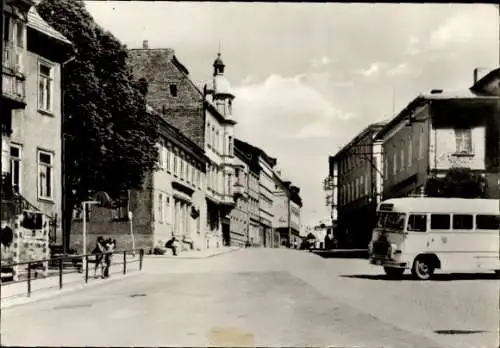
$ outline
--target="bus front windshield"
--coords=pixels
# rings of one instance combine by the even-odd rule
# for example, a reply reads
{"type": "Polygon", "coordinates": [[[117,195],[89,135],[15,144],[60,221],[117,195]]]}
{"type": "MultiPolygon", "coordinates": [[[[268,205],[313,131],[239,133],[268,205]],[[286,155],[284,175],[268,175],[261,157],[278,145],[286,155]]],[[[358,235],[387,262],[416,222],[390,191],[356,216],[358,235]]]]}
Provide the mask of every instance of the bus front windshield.
{"type": "Polygon", "coordinates": [[[406,215],[405,213],[385,212],[378,212],[377,227],[380,228],[385,228],[393,230],[403,231],[404,229],[406,215]]]}

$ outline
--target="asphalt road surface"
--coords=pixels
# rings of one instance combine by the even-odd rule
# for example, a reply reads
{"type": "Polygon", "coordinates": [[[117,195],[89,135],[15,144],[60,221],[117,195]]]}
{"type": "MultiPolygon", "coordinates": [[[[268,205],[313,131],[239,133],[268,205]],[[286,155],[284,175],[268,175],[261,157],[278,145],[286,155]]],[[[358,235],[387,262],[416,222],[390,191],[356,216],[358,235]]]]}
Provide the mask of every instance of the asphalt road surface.
{"type": "Polygon", "coordinates": [[[22,346],[316,346],[415,347],[498,347],[499,297],[499,283],[494,274],[466,275],[442,275],[436,281],[386,280],[380,269],[359,259],[325,259],[303,251],[266,249],[246,249],[207,259],[195,260],[146,259],[142,274],[33,303],[3,310],[1,321],[2,344],[22,346]]]}

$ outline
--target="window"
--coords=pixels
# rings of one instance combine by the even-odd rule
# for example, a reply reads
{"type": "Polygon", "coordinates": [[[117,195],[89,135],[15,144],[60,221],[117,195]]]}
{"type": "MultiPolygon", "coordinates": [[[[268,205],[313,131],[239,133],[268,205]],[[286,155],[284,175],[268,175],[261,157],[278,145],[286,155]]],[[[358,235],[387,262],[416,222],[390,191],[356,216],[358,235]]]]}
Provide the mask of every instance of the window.
{"type": "Polygon", "coordinates": [[[165,195],[165,200],[164,217],[164,222],[167,223],[170,219],[170,197],[166,196],[165,195]]]}
{"type": "Polygon", "coordinates": [[[192,167],[191,174],[191,182],[193,186],[196,185],[196,181],[195,180],[197,168],[196,167],[192,167]]]}
{"type": "Polygon", "coordinates": [[[207,130],[206,135],[207,143],[210,147],[211,141],[211,136],[210,129],[211,131],[210,123],[207,123],[207,130]]]}
{"type": "Polygon", "coordinates": [[[173,171],[175,176],[178,176],[178,158],[176,154],[173,154],[173,171]]]}
{"type": "Polygon", "coordinates": [[[498,215],[476,215],[476,227],[477,229],[486,230],[494,230],[498,231],[500,228],[500,216],[498,215]]]}
{"type": "Polygon", "coordinates": [[[369,175],[366,175],[365,178],[365,194],[370,194],[369,185],[369,175]]]}
{"type": "Polygon", "coordinates": [[[113,208],[111,212],[113,220],[128,221],[129,202],[128,197],[128,192],[122,192],[119,198],[113,202],[113,208]]]}
{"type": "Polygon", "coordinates": [[[215,142],[215,146],[218,151],[219,149],[220,138],[219,136],[219,132],[217,129],[216,133],[215,142]]]}
{"type": "Polygon", "coordinates": [[[459,153],[472,153],[472,146],[471,131],[470,127],[465,129],[455,129],[456,147],[456,152],[459,153]]]}
{"type": "Polygon", "coordinates": [[[385,157],[384,162],[384,177],[387,177],[388,175],[388,159],[389,158],[385,157]]]}
{"type": "Polygon", "coordinates": [[[453,229],[470,230],[473,228],[473,216],[471,215],[467,215],[463,214],[465,215],[453,215],[453,229]]]}
{"type": "Polygon", "coordinates": [[[198,169],[196,173],[196,178],[197,186],[200,187],[201,187],[201,173],[198,169]]]}
{"type": "Polygon", "coordinates": [[[233,140],[231,136],[229,136],[228,139],[228,144],[229,148],[228,153],[229,156],[233,156],[233,140]]]}
{"type": "Polygon", "coordinates": [[[186,178],[188,183],[191,183],[191,172],[192,168],[190,164],[188,162],[187,165],[187,169],[186,167],[187,173],[186,178]]]}
{"type": "Polygon", "coordinates": [[[170,174],[171,168],[171,153],[169,149],[167,147],[166,152],[166,169],[170,174]]]}
{"type": "Polygon", "coordinates": [[[169,87],[170,95],[173,97],[177,97],[177,86],[174,84],[170,84],[169,87]]]}
{"type": "Polygon", "coordinates": [[[158,162],[160,170],[165,168],[164,151],[165,149],[164,145],[164,142],[161,138],[159,141],[158,148],[158,162]]]}
{"type": "Polygon", "coordinates": [[[183,179],[184,179],[184,165],[185,163],[183,159],[181,157],[180,159],[180,178],[183,179]]]}
{"type": "Polygon", "coordinates": [[[423,214],[410,214],[408,219],[407,230],[407,231],[418,232],[426,232],[427,222],[427,216],[423,214]]]}
{"type": "Polygon", "coordinates": [[[449,230],[450,228],[450,215],[448,214],[432,214],[431,217],[431,227],[430,225],[431,230],[449,230]]]}
{"type": "Polygon", "coordinates": [[[215,146],[216,140],[215,140],[216,138],[215,127],[212,127],[212,131],[211,135],[212,135],[211,143],[214,148],[215,146]]]}
{"type": "Polygon", "coordinates": [[[39,89],[38,93],[39,101],[39,109],[50,112],[52,109],[52,103],[53,67],[45,63],[39,63],[39,89]]]}
{"type": "Polygon", "coordinates": [[[38,153],[38,182],[39,188],[38,193],[38,197],[44,199],[53,199],[53,154],[51,153],[39,150],[38,153]]]}
{"type": "Polygon", "coordinates": [[[163,203],[164,205],[163,194],[161,193],[158,194],[158,199],[157,203],[158,207],[158,221],[161,223],[163,223],[164,219],[164,208],[163,203]]]}
{"type": "Polygon", "coordinates": [[[409,169],[412,165],[413,155],[413,141],[411,137],[410,138],[408,144],[408,155],[407,159],[408,167],[409,169]]]}
{"type": "Polygon", "coordinates": [[[400,167],[402,171],[405,167],[405,160],[404,156],[405,152],[405,146],[404,141],[401,141],[400,146],[400,167]]]}
{"type": "Polygon", "coordinates": [[[16,29],[16,42],[18,47],[24,47],[24,40],[25,28],[24,23],[20,22],[21,21],[16,21],[15,25],[16,29]]]}
{"type": "Polygon", "coordinates": [[[232,114],[232,102],[230,99],[228,102],[228,113],[231,114],[232,114]]]}
{"type": "Polygon", "coordinates": [[[14,145],[12,145],[10,149],[10,171],[12,183],[12,187],[15,193],[21,193],[21,147],[14,145]]]}
{"type": "Polygon", "coordinates": [[[420,134],[418,144],[418,157],[419,159],[423,159],[424,157],[424,128],[422,128],[424,127],[420,128],[420,134]]]}
{"type": "Polygon", "coordinates": [[[397,171],[397,157],[396,152],[394,152],[393,157],[392,170],[393,168],[393,175],[396,175],[397,171]]]}

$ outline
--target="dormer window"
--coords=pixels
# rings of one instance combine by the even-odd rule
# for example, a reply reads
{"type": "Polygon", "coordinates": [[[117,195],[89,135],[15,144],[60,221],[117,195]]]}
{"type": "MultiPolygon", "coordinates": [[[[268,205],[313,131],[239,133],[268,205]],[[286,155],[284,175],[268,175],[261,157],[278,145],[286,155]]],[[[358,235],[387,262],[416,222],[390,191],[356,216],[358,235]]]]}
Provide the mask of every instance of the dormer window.
{"type": "Polygon", "coordinates": [[[177,97],[177,86],[174,84],[170,84],[169,87],[170,95],[173,97],[177,97]]]}

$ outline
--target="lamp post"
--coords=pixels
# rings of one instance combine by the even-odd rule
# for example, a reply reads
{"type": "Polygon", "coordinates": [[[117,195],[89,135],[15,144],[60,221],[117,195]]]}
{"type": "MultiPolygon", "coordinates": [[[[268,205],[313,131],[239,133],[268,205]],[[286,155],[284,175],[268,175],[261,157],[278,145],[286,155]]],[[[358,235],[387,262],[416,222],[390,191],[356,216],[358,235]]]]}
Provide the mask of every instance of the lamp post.
{"type": "MultiPolygon", "coordinates": [[[[83,219],[83,225],[82,238],[83,242],[82,251],[83,257],[87,254],[86,250],[87,238],[87,224],[86,226],[87,218],[87,205],[95,204],[99,204],[101,202],[95,201],[84,201],[83,203],[82,201],[83,219]]],[[[82,258],[82,268],[84,272],[83,273],[85,274],[86,263],[85,263],[82,258]]]]}
{"type": "Polygon", "coordinates": [[[133,229],[133,212],[129,210],[128,215],[130,226],[130,231],[132,242],[133,256],[135,256],[135,241],[133,229]]]}

